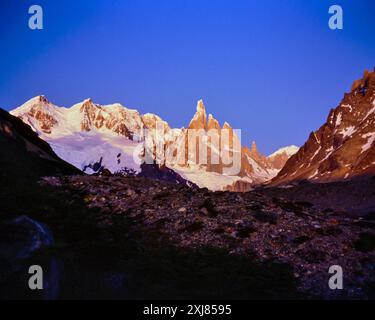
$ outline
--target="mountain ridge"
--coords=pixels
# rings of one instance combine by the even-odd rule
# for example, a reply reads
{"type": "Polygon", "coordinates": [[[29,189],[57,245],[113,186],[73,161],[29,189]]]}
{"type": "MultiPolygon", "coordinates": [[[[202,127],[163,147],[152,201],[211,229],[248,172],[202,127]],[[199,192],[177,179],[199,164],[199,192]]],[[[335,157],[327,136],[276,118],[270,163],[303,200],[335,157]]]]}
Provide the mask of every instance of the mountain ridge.
{"type": "MultiPolygon", "coordinates": [[[[207,114],[203,100],[198,100],[196,112],[186,128],[171,128],[167,122],[163,120],[157,115],[151,113],[141,114],[136,110],[127,108],[118,103],[107,105],[96,104],[91,99],[87,99],[68,108],[56,106],[44,96],[36,96],[10,112],[17,116],[32,127],[43,139],[47,141],[59,156],[86,173],[92,173],[93,164],[100,161],[102,165],[113,173],[120,171],[126,167],[139,173],[140,166],[133,154],[149,153],[150,157],[157,160],[157,155],[154,149],[159,140],[154,134],[157,122],[162,124],[164,149],[174,144],[185,145],[185,152],[182,147],[177,149],[177,155],[181,156],[187,153],[188,137],[188,129],[202,130],[204,138],[208,138],[209,142],[203,142],[210,152],[207,164],[199,164],[189,161],[177,166],[166,164],[171,168],[188,180],[202,187],[216,188],[208,181],[211,177],[216,181],[218,190],[222,189],[227,185],[239,180],[252,184],[262,183],[275,175],[278,169],[273,168],[272,162],[256,150],[252,151],[245,146],[241,146],[241,166],[238,174],[227,175],[222,172],[228,167],[223,162],[221,154],[217,155],[219,159],[217,164],[211,158],[211,154],[217,154],[213,139],[218,143],[222,138],[221,134],[225,128],[240,145],[240,140],[228,122],[224,122],[222,127],[212,114],[207,114]],[[141,141],[146,142],[144,150],[138,148],[141,141]]],[[[163,157],[160,165],[165,165],[163,157]]],[[[227,145],[230,150],[234,145],[227,145]]]]}
{"type": "Polygon", "coordinates": [[[356,177],[375,174],[375,150],[374,146],[375,138],[375,69],[373,72],[365,71],[362,78],[353,82],[350,93],[345,93],[344,97],[338,106],[330,111],[326,121],[317,131],[312,132],[303,146],[288,160],[283,168],[271,182],[271,184],[285,184],[295,181],[307,180],[315,182],[325,182],[349,179],[356,177]]]}

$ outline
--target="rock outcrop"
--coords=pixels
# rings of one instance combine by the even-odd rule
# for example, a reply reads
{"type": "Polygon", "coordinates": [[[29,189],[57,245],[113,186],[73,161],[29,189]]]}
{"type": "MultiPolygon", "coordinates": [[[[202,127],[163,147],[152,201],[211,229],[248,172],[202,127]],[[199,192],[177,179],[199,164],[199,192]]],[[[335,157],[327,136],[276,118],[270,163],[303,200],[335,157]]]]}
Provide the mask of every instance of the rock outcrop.
{"type": "Polygon", "coordinates": [[[337,108],[330,111],[326,122],[316,131],[311,133],[308,139],[298,152],[289,159],[277,176],[272,180],[272,184],[284,184],[293,181],[309,180],[316,182],[323,182],[349,179],[362,176],[367,176],[375,174],[375,72],[366,71],[362,79],[355,81],[350,92],[345,94],[343,99],[337,108]]]}
{"type": "MultiPolygon", "coordinates": [[[[27,125],[17,118],[13,116],[4,110],[0,109],[0,159],[1,169],[0,178],[2,185],[22,183],[20,181],[33,181],[45,175],[70,174],[79,174],[78,170],[58,157],[47,142],[39,138],[37,134],[27,125]]],[[[39,110],[33,109],[32,111],[36,117],[45,119],[47,123],[52,123],[49,118],[39,110]]],[[[48,131],[48,126],[44,128],[48,131]]]]}

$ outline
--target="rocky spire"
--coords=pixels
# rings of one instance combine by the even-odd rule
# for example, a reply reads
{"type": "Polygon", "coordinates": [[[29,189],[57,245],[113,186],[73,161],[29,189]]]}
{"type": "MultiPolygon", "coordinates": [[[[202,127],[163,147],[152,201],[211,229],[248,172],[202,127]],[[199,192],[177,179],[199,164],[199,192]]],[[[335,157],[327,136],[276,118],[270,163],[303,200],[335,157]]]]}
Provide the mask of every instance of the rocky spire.
{"type": "Polygon", "coordinates": [[[251,150],[252,153],[258,153],[257,146],[255,141],[252,141],[251,150]]]}
{"type": "Polygon", "coordinates": [[[231,126],[228,122],[224,122],[223,127],[223,129],[233,130],[231,126]]]}
{"type": "Polygon", "coordinates": [[[267,161],[267,158],[262,154],[259,152],[255,141],[253,141],[251,147],[250,151],[249,153],[251,157],[259,163],[266,167],[270,165],[269,164],[267,161]]]}
{"type": "Polygon", "coordinates": [[[221,130],[220,125],[218,121],[211,115],[213,114],[209,114],[207,126],[207,130],[215,129],[219,131],[221,130]]]}
{"type": "Polygon", "coordinates": [[[190,123],[188,128],[191,129],[206,129],[207,127],[207,119],[205,107],[203,101],[204,100],[199,100],[197,104],[197,110],[193,118],[190,123]]]}
{"type": "Polygon", "coordinates": [[[82,114],[82,116],[81,129],[85,131],[90,131],[94,121],[95,120],[97,111],[98,111],[91,98],[88,98],[83,101],[80,107],[80,111],[82,114]]]}
{"type": "Polygon", "coordinates": [[[35,96],[34,101],[44,103],[49,103],[48,99],[43,95],[40,95],[36,97],[35,96]]]}

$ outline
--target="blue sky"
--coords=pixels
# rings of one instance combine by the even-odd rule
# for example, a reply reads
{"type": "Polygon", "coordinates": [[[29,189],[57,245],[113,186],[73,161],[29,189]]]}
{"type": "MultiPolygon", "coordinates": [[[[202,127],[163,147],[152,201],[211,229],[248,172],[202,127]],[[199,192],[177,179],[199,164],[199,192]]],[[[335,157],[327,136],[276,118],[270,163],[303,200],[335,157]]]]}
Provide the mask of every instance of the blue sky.
{"type": "Polygon", "coordinates": [[[88,97],[101,104],[118,102],[142,112],[155,112],[175,127],[186,126],[194,113],[197,100],[202,98],[208,110],[222,123],[227,120],[233,127],[241,129],[243,145],[256,140],[261,151],[267,154],[280,147],[291,144],[302,145],[311,131],[317,129],[325,120],[330,108],[336,107],[355,79],[362,76],[364,69],[372,69],[375,65],[375,1],[369,0],[245,0],[114,0],[110,1],[100,0],[38,0],[28,1],[1,0],[0,8],[0,107],[10,110],[36,95],[43,94],[57,105],[69,106],[88,97]],[[44,10],[44,30],[34,32],[28,28],[28,7],[33,4],[40,4],[44,10]],[[328,28],[328,8],[333,4],[342,5],[344,12],[344,31],[333,31],[328,28]]]}

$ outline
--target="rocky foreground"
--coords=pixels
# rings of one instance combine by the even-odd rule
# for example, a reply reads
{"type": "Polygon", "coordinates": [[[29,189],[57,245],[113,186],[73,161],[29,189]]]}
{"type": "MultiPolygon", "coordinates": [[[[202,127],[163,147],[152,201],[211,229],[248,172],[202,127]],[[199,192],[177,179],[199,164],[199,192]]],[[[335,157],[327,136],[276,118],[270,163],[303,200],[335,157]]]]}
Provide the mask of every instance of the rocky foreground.
{"type": "Polygon", "coordinates": [[[53,177],[45,178],[43,183],[58,190],[68,190],[83,197],[88,207],[99,211],[99,217],[96,221],[98,230],[113,230],[121,220],[132,220],[132,227],[146,235],[153,235],[153,240],[161,244],[170,242],[177,248],[188,248],[215,247],[225,249],[233,258],[248,254],[261,263],[269,261],[283,263],[290,266],[299,291],[303,297],[322,298],[374,298],[375,271],[375,221],[351,217],[340,211],[315,209],[310,202],[292,202],[254,192],[243,193],[211,192],[206,189],[191,189],[186,187],[138,177],[130,178],[111,176],[75,176],[58,178],[53,177]],[[344,290],[330,290],[328,286],[329,275],[328,270],[331,265],[341,265],[344,273],[344,290]]]}

